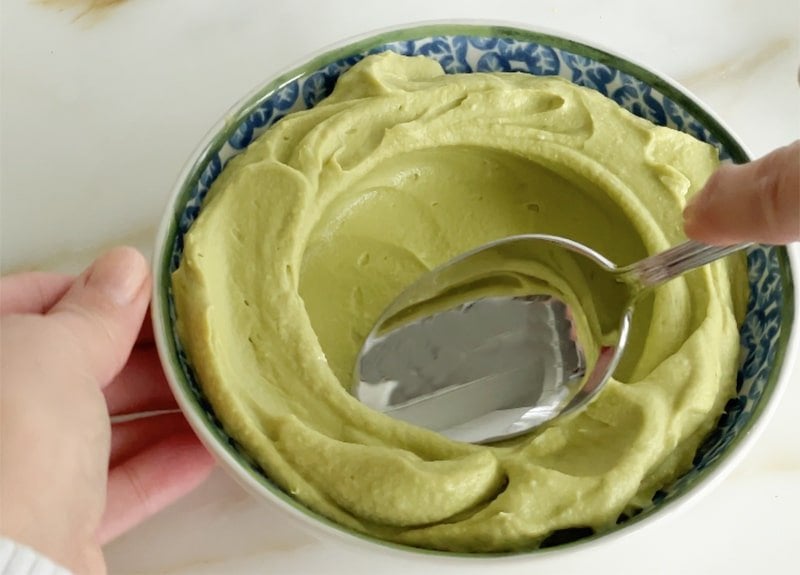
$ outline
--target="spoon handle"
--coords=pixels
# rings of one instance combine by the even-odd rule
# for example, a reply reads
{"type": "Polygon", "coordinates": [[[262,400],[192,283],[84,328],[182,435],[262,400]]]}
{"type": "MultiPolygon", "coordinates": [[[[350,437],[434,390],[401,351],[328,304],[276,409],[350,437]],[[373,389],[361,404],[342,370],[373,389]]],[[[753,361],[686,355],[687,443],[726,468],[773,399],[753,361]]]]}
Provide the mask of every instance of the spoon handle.
{"type": "Polygon", "coordinates": [[[694,269],[703,266],[716,260],[748,247],[750,243],[721,246],[708,245],[694,240],[689,240],[672,248],[641,260],[620,270],[621,275],[629,280],[633,280],[640,289],[652,288],[694,269]]]}

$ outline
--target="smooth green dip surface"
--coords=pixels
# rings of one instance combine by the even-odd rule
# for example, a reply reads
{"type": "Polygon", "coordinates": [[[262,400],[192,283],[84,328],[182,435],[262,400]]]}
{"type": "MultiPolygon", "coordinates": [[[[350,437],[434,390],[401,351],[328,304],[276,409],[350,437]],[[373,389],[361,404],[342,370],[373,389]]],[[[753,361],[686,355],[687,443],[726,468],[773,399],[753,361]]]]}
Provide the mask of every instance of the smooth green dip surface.
{"type": "Polygon", "coordinates": [[[647,504],[655,491],[687,469],[702,438],[711,430],[734,389],[739,349],[738,322],[743,316],[747,285],[743,259],[729,258],[664,285],[637,308],[628,350],[614,378],[587,409],[535,432],[492,447],[463,444],[392,419],[363,406],[348,393],[357,350],[383,308],[419,274],[485,242],[520,233],[555,234],[585,243],[621,266],[684,241],[681,210],[717,166],[716,149],[689,136],[639,119],[598,93],[559,79],[518,73],[445,75],[436,61],[385,54],[367,57],[340,78],[333,95],[312,109],[284,117],[228,164],[212,187],[200,216],[185,237],[183,260],[173,279],[179,334],[202,387],[224,427],[284,490],[312,509],[348,527],[381,538],[422,547],[471,552],[532,548],[557,529],[576,527],[609,528],[622,513],[647,504]]]}

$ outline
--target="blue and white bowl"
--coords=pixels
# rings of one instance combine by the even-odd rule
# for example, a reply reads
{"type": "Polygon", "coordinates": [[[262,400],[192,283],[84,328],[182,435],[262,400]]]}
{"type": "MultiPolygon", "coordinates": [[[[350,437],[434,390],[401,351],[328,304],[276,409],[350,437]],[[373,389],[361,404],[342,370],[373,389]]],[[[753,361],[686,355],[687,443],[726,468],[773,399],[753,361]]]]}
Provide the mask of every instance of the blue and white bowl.
{"type": "MultiPolygon", "coordinates": [[[[669,79],[617,55],[574,40],[555,35],[506,26],[465,24],[429,24],[386,31],[337,46],[270,80],[240,102],[207,137],[180,176],[158,235],[154,266],[153,318],[160,355],[174,394],[194,430],[225,467],[251,492],[280,506],[309,525],[350,542],[433,557],[480,557],[419,549],[386,542],[344,528],[315,513],[281,490],[223,429],[190,368],[175,329],[175,311],[170,279],[181,259],[184,236],[202,208],[203,198],[227,162],[246,148],[259,135],[288,113],[312,107],[331,92],[339,76],[366,55],[390,50],[406,55],[424,55],[438,61],[449,74],[482,71],[518,71],[539,75],[557,75],[579,85],[595,89],[640,117],[690,134],[717,147],[721,158],[738,163],[748,161],[748,154],[726,127],[692,95],[669,79]]],[[[558,547],[573,546],[631,531],[707,490],[734,466],[770,414],[797,350],[796,317],[792,273],[800,264],[791,264],[786,247],[754,246],[747,253],[750,296],[746,318],[741,330],[742,359],[737,379],[737,395],[729,401],[716,427],[697,452],[691,470],[655,494],[649,506],[609,531],[558,547]]],[[[543,552],[532,550],[507,554],[528,555],[543,552]]]]}

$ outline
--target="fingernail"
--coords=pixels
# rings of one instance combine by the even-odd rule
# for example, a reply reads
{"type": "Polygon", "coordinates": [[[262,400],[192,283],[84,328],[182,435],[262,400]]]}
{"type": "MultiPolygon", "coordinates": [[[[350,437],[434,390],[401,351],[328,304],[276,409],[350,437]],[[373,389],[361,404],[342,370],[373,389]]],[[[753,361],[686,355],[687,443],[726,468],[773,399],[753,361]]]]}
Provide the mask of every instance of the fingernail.
{"type": "Polygon", "coordinates": [[[683,211],[683,215],[684,221],[691,218],[692,215],[696,208],[695,207],[699,197],[700,196],[696,195],[690,198],[685,207],[683,211]]]}
{"type": "Polygon", "coordinates": [[[685,222],[695,217],[706,208],[708,203],[713,201],[712,196],[716,195],[720,187],[720,180],[725,177],[735,166],[724,165],[712,174],[701,189],[695,195],[690,198],[685,207],[683,214],[685,222]]]}
{"type": "Polygon", "coordinates": [[[692,220],[696,216],[698,207],[703,201],[703,196],[702,192],[701,192],[694,195],[688,202],[685,207],[683,211],[683,219],[684,223],[692,220]]]}
{"type": "Polygon", "coordinates": [[[127,247],[122,247],[111,250],[96,260],[90,270],[85,285],[103,292],[106,297],[119,307],[128,306],[140,292],[148,276],[148,269],[146,260],[137,250],[127,247]]]}

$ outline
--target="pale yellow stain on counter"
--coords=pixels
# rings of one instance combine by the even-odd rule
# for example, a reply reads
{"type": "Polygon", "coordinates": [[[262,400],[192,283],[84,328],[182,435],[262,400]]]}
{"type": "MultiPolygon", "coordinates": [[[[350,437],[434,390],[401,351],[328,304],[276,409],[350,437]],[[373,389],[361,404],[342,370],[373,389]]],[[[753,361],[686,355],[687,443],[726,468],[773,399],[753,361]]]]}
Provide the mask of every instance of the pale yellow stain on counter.
{"type": "Polygon", "coordinates": [[[90,16],[94,18],[104,16],[112,9],[128,1],[126,0],[33,0],[35,4],[55,9],[59,11],[78,11],[74,19],[76,21],[90,16]]]}
{"type": "Polygon", "coordinates": [[[756,50],[751,50],[746,54],[738,54],[729,59],[679,79],[682,84],[694,88],[698,85],[720,83],[718,82],[748,77],[755,71],[772,62],[797,46],[797,39],[790,37],[782,37],[773,39],[756,50]]]}

